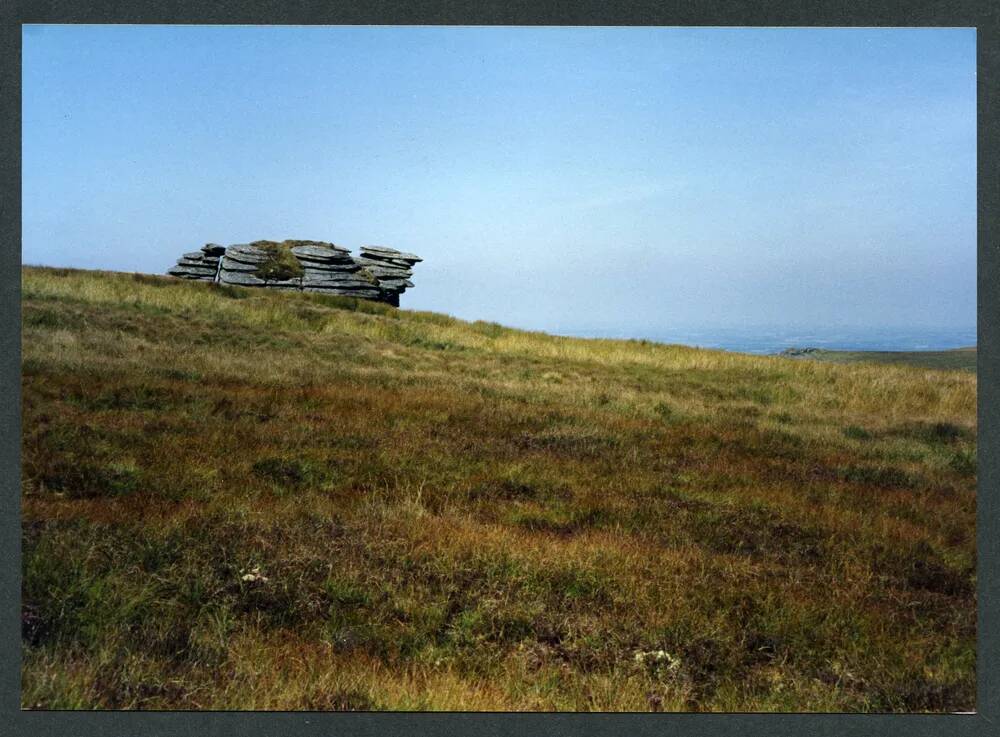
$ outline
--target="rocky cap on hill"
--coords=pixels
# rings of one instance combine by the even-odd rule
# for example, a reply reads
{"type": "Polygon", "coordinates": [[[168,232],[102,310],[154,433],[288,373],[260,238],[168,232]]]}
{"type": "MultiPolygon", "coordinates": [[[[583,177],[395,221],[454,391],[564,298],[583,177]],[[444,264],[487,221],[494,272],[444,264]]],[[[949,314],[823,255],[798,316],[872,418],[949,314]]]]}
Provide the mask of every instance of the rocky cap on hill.
{"type": "Polygon", "coordinates": [[[824,352],[823,349],[812,347],[801,348],[795,347],[789,347],[782,351],[779,355],[786,357],[799,358],[810,357],[816,354],[824,352]]]}
{"type": "Polygon", "coordinates": [[[299,240],[261,241],[224,247],[217,244],[208,244],[196,252],[185,253],[167,273],[180,278],[243,286],[326,293],[385,302],[398,307],[400,294],[414,286],[411,280],[413,265],[423,260],[414,254],[382,246],[362,246],[359,257],[353,258],[348,249],[327,242],[299,240]]]}

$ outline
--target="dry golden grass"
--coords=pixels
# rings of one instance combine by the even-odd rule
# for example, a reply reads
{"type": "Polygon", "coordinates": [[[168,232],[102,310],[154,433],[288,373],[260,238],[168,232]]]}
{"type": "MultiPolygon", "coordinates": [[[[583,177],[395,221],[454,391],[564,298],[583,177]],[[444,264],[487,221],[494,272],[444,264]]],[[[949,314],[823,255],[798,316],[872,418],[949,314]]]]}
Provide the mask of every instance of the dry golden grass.
{"type": "Polygon", "coordinates": [[[248,290],[121,274],[28,268],[23,271],[24,706],[46,708],[931,711],[974,709],[976,376],[968,372],[805,362],[627,341],[558,338],[342,298],[248,290]]]}

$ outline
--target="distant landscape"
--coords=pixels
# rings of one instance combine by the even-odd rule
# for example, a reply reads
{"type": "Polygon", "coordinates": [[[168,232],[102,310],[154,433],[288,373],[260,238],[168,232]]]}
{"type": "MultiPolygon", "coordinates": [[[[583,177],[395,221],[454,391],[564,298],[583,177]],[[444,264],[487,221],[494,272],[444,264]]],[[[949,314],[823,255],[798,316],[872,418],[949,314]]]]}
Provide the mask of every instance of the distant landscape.
{"type": "Polygon", "coordinates": [[[903,365],[925,368],[976,371],[977,361],[977,347],[966,347],[944,351],[844,351],[820,349],[789,349],[783,354],[790,357],[823,361],[835,363],[851,363],[866,362],[903,365]]]}
{"type": "Polygon", "coordinates": [[[647,341],[559,337],[343,297],[198,283],[138,274],[29,267],[22,270],[23,470],[22,707],[32,709],[524,710],[949,712],[974,710],[975,705],[977,439],[975,350],[867,353],[814,350],[796,356],[756,355],[647,341]]]}
{"type": "Polygon", "coordinates": [[[974,348],[977,338],[976,327],[914,327],[906,328],[874,325],[863,327],[780,327],[772,325],[715,326],[693,328],[674,327],[653,329],[646,327],[633,333],[620,330],[578,329],[557,331],[559,335],[570,337],[626,339],[643,339],[653,342],[723,350],[760,355],[774,355],[789,351],[805,350],[855,353],[864,356],[880,353],[897,355],[910,354],[919,355],[974,348]]]}

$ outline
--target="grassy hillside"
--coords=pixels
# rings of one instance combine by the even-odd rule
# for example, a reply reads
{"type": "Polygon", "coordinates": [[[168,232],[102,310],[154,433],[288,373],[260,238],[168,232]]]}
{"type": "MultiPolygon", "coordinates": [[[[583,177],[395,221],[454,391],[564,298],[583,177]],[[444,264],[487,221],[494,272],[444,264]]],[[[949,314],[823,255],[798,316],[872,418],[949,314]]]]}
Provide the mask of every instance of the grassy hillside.
{"type": "Polygon", "coordinates": [[[23,272],[23,702],[29,708],[756,710],[968,710],[974,708],[976,439],[976,376],[967,372],[799,361],[624,341],[557,338],[342,298],[258,291],[122,274],[27,268],[23,272]]]}
{"type": "Polygon", "coordinates": [[[977,371],[977,350],[974,346],[958,349],[939,351],[849,351],[818,349],[808,349],[809,353],[800,353],[794,357],[801,359],[816,360],[838,363],[851,363],[866,362],[905,365],[923,368],[946,369],[958,369],[970,371],[977,371]]]}

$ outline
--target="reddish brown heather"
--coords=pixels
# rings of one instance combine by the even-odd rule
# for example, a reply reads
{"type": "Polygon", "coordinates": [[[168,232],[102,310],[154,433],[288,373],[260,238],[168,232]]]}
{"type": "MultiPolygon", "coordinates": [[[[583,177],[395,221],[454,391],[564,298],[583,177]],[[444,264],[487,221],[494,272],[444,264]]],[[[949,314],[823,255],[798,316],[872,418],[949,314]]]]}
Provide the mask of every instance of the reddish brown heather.
{"type": "Polygon", "coordinates": [[[955,711],[975,708],[976,376],[970,373],[889,366],[824,364],[643,343],[558,338],[342,298],[270,293],[120,274],[28,268],[23,271],[23,705],[28,708],[777,710],[782,711],[955,711]]]}

